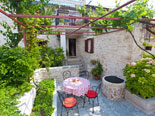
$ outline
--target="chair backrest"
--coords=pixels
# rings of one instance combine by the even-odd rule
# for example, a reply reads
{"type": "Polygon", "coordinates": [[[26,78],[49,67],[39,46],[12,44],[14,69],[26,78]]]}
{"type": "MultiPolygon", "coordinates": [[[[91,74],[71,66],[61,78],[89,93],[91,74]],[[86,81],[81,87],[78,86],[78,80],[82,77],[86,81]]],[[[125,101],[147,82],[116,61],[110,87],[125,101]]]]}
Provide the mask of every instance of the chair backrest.
{"type": "Polygon", "coordinates": [[[92,86],[92,90],[96,91],[99,95],[100,92],[102,83],[101,83],[97,86],[92,86]]]}
{"type": "Polygon", "coordinates": [[[80,77],[83,77],[88,79],[89,73],[88,71],[83,71],[81,72],[80,73],[80,77]]]}
{"type": "Polygon", "coordinates": [[[63,98],[63,93],[61,91],[57,91],[57,93],[59,97],[60,102],[63,103],[64,97],[63,98]]]}
{"type": "Polygon", "coordinates": [[[70,77],[71,77],[71,73],[68,69],[67,71],[64,71],[63,74],[63,78],[64,80],[70,77]]]}

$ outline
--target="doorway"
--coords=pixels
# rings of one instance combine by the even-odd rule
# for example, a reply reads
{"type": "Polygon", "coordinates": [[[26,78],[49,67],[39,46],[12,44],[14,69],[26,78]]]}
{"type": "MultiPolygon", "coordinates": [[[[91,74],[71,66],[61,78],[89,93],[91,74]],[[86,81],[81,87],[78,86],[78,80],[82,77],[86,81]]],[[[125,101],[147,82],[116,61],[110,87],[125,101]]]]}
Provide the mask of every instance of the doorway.
{"type": "Polygon", "coordinates": [[[69,39],[69,56],[76,56],[76,39],[69,39]]]}

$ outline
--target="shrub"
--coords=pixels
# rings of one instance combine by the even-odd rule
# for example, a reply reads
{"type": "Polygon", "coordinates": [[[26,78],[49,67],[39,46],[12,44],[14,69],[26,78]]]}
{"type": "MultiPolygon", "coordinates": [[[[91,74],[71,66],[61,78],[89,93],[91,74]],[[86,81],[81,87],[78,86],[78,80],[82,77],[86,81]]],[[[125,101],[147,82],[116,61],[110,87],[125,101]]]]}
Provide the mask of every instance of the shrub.
{"type": "Polygon", "coordinates": [[[40,90],[37,91],[37,95],[35,99],[33,110],[33,111],[31,115],[32,116],[51,116],[54,110],[53,106],[52,108],[53,102],[53,93],[55,89],[54,80],[52,79],[48,80],[43,80],[43,81],[39,83],[39,86],[43,89],[47,90],[47,94],[46,91],[40,90]]]}
{"type": "Polygon", "coordinates": [[[14,48],[10,48],[10,49],[3,46],[1,47],[0,48],[0,85],[4,85],[10,83],[19,85],[26,81],[29,81],[31,76],[32,76],[34,71],[37,67],[38,66],[37,61],[36,59],[32,57],[32,54],[28,53],[24,48],[18,47],[14,48]]]}
{"type": "Polygon", "coordinates": [[[61,48],[52,49],[51,47],[43,46],[43,48],[41,50],[41,58],[40,65],[42,68],[46,67],[50,67],[61,66],[62,64],[62,62],[65,58],[63,53],[63,49],[61,48]]]}
{"type": "Polygon", "coordinates": [[[132,62],[131,64],[127,64],[125,68],[124,69],[124,74],[126,77],[126,82],[127,90],[129,90],[133,93],[137,94],[143,97],[144,98],[148,98],[155,97],[155,60],[154,60],[151,58],[142,58],[142,59],[137,62],[138,63],[132,62]]]}

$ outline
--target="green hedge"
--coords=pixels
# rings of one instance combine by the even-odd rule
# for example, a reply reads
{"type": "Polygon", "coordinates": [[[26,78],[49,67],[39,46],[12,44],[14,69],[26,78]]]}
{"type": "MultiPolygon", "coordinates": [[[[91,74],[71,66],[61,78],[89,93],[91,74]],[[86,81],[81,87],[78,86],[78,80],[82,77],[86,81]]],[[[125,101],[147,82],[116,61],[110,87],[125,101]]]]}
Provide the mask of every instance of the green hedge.
{"type": "Polygon", "coordinates": [[[37,91],[37,95],[34,102],[33,113],[32,111],[31,116],[51,116],[54,110],[53,106],[52,108],[53,102],[53,93],[55,89],[54,80],[52,79],[48,80],[43,80],[43,81],[39,83],[39,86],[44,89],[47,90],[47,94],[46,91],[40,90],[37,91]]]}

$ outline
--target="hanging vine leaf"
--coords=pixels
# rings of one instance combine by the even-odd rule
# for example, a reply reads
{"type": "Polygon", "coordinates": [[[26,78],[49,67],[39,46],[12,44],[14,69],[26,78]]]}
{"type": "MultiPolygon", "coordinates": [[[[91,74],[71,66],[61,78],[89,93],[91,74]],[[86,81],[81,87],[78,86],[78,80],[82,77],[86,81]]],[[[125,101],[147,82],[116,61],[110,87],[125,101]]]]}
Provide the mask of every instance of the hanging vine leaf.
{"type": "MultiPolygon", "coordinates": [[[[122,18],[122,20],[99,20],[97,21],[93,24],[90,25],[93,27],[99,27],[98,24],[101,25],[113,25],[110,27],[115,28],[126,28],[126,31],[132,31],[133,27],[133,23],[139,22],[141,18],[153,18],[153,14],[155,14],[155,12],[152,7],[149,6],[148,3],[149,0],[135,0],[137,1],[127,7],[126,5],[126,8],[123,12],[123,9],[120,9],[116,11],[109,15],[109,17],[115,17],[122,18]]],[[[85,6],[81,9],[79,8],[80,13],[85,13],[89,14],[90,17],[100,17],[104,15],[108,12],[112,10],[110,9],[105,9],[99,4],[97,8],[95,13],[93,12],[89,12],[90,10],[85,6]]],[[[96,33],[102,33],[103,31],[107,31],[107,29],[91,29],[96,33]]],[[[115,8],[119,7],[120,5],[120,3],[116,0],[116,4],[115,8]]],[[[91,21],[93,21],[92,19],[91,21]]]]}

